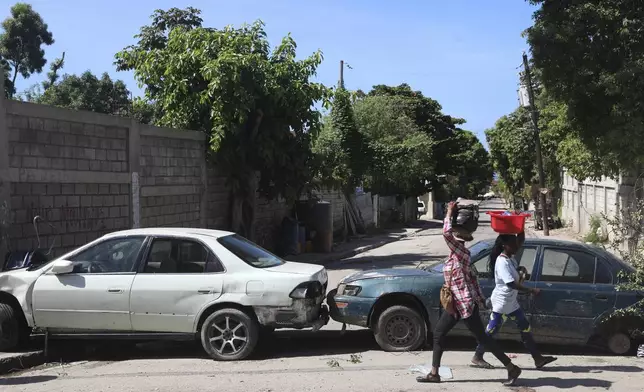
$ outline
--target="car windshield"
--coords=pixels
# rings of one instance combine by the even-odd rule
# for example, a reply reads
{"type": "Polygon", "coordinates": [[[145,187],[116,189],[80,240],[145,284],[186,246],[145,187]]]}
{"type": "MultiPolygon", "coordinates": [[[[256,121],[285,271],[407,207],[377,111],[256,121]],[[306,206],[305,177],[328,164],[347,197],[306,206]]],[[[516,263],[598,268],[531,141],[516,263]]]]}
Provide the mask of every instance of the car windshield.
{"type": "Polygon", "coordinates": [[[471,257],[471,259],[475,259],[478,254],[482,252],[491,248],[491,243],[487,241],[481,241],[474,244],[469,248],[471,257]]]}
{"type": "Polygon", "coordinates": [[[248,264],[257,268],[269,268],[284,264],[285,261],[276,256],[248,240],[238,235],[230,235],[219,238],[218,242],[228,250],[248,264]]]}

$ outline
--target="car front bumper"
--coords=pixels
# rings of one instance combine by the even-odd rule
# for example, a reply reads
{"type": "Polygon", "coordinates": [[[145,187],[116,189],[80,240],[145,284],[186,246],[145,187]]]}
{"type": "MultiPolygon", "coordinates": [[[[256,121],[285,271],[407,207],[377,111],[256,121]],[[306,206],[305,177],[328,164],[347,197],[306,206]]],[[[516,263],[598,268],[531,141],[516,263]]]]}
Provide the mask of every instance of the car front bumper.
{"type": "Polygon", "coordinates": [[[362,297],[337,295],[337,289],[333,289],[327,296],[327,303],[329,307],[329,311],[332,319],[338,322],[346,324],[364,327],[369,327],[369,316],[372,308],[376,301],[376,298],[366,298],[362,297]]]}
{"type": "Polygon", "coordinates": [[[323,303],[323,296],[313,299],[294,299],[292,305],[288,307],[253,307],[260,323],[265,326],[277,328],[292,328],[296,329],[311,328],[315,331],[327,324],[330,318],[328,306],[323,303]]]}

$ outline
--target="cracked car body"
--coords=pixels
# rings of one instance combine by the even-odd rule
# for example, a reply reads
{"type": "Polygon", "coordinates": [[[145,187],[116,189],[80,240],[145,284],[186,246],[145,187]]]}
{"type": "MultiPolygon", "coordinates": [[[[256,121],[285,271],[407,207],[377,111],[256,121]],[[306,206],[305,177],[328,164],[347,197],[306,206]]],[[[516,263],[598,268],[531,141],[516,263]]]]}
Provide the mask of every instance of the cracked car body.
{"type": "MultiPolygon", "coordinates": [[[[581,243],[548,239],[529,239],[525,241],[522,253],[516,256],[520,266],[526,266],[529,271],[528,279],[523,284],[542,290],[539,296],[519,295],[519,302],[530,320],[535,340],[542,343],[569,344],[585,345],[592,342],[606,340],[616,333],[628,333],[627,328],[610,320],[616,310],[633,306],[639,302],[643,293],[616,290],[620,271],[633,271],[631,267],[610,253],[600,248],[581,243]],[[564,267],[561,277],[556,277],[553,269],[558,263],[564,267]],[[590,277],[586,279],[584,272],[590,273],[590,277]],[[575,269],[568,268],[575,262],[575,269]]],[[[327,297],[331,317],[338,322],[370,328],[375,331],[378,316],[384,308],[395,305],[402,305],[414,308],[425,321],[427,330],[431,332],[442,312],[439,297],[440,289],[444,283],[441,264],[414,269],[399,268],[356,272],[343,278],[336,289],[332,290],[327,297]]],[[[485,296],[489,298],[494,287],[493,275],[489,271],[488,263],[493,241],[482,241],[472,246],[472,264],[479,277],[479,282],[485,296]]],[[[507,323],[498,335],[501,339],[520,340],[520,332],[513,323],[507,323]]],[[[460,321],[449,334],[459,336],[470,336],[469,330],[460,321]]],[[[641,320],[631,320],[628,328],[642,329],[644,324],[641,320]]],[[[481,310],[481,316],[485,325],[489,317],[489,310],[481,310]]]]}
{"type": "Polygon", "coordinates": [[[259,325],[278,328],[319,328],[328,322],[328,311],[323,303],[328,279],[327,272],[322,266],[284,261],[253,244],[229,232],[201,229],[175,228],[146,228],[111,233],[32,270],[27,268],[0,273],[0,301],[15,303],[29,328],[48,329],[53,335],[103,335],[118,334],[130,336],[162,334],[193,335],[198,334],[202,323],[209,314],[222,308],[242,309],[252,316],[259,325]],[[129,251],[124,248],[109,247],[108,257],[125,261],[129,256],[131,262],[125,270],[110,270],[109,263],[98,257],[88,265],[82,256],[106,244],[137,239],[129,251]],[[196,245],[203,260],[184,264],[190,269],[182,270],[177,261],[190,252],[180,247],[186,244],[196,245]],[[167,242],[167,253],[178,260],[155,258],[155,243],[167,242]],[[67,263],[74,268],[61,274],[57,267],[64,268],[67,263]]]}

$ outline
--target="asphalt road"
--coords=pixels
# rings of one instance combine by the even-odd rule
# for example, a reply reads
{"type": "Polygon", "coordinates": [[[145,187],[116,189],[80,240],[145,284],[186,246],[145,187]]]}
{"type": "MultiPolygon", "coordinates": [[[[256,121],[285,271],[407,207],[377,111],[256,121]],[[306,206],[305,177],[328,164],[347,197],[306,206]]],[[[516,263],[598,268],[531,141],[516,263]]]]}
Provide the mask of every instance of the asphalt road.
{"type": "MultiPolygon", "coordinates": [[[[341,325],[333,321],[320,332],[298,331],[277,331],[270,340],[262,341],[253,360],[227,363],[215,362],[205,356],[197,343],[151,343],[128,347],[113,343],[95,345],[80,341],[60,342],[53,343],[53,351],[59,353],[62,362],[23,372],[0,380],[0,390],[5,391],[53,392],[136,391],[227,391],[353,391],[357,389],[377,391],[424,391],[437,388],[417,383],[408,370],[411,365],[430,362],[431,351],[398,354],[381,352],[368,329],[350,328],[344,333],[340,332],[341,325]]],[[[643,361],[635,358],[609,357],[584,349],[560,347],[544,347],[544,351],[560,355],[560,360],[547,371],[531,371],[532,362],[527,354],[516,354],[515,362],[527,369],[514,391],[586,390],[590,388],[601,390],[641,391],[644,384],[643,361]]],[[[437,263],[447,255],[447,248],[442,239],[440,225],[427,223],[428,229],[404,239],[336,263],[328,267],[330,280],[329,290],[335,287],[342,277],[357,270],[377,268],[416,268],[419,263],[437,263]]],[[[439,390],[496,391],[509,389],[499,384],[505,373],[502,369],[487,371],[467,367],[475,344],[473,339],[449,339],[444,364],[454,370],[454,379],[441,385],[439,390]]],[[[475,239],[494,238],[487,214],[482,214],[480,227],[475,239]]],[[[507,352],[524,352],[520,344],[508,342],[502,344],[507,352]]],[[[504,208],[500,202],[486,202],[482,208],[504,208]]]]}

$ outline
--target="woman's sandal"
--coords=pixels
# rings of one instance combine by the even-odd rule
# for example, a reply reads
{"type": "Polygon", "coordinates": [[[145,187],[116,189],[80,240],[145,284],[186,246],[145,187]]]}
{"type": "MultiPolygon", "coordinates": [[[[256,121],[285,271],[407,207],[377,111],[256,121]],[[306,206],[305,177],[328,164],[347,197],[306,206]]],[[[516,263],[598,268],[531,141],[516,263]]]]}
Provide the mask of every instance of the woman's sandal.
{"type": "Polygon", "coordinates": [[[479,358],[472,358],[470,366],[474,368],[485,369],[495,369],[495,367],[483,359],[479,358]]]}
{"type": "Polygon", "coordinates": [[[416,378],[417,382],[422,383],[439,383],[441,382],[441,378],[438,374],[432,375],[433,374],[429,374],[426,376],[419,376],[416,378]]]}

